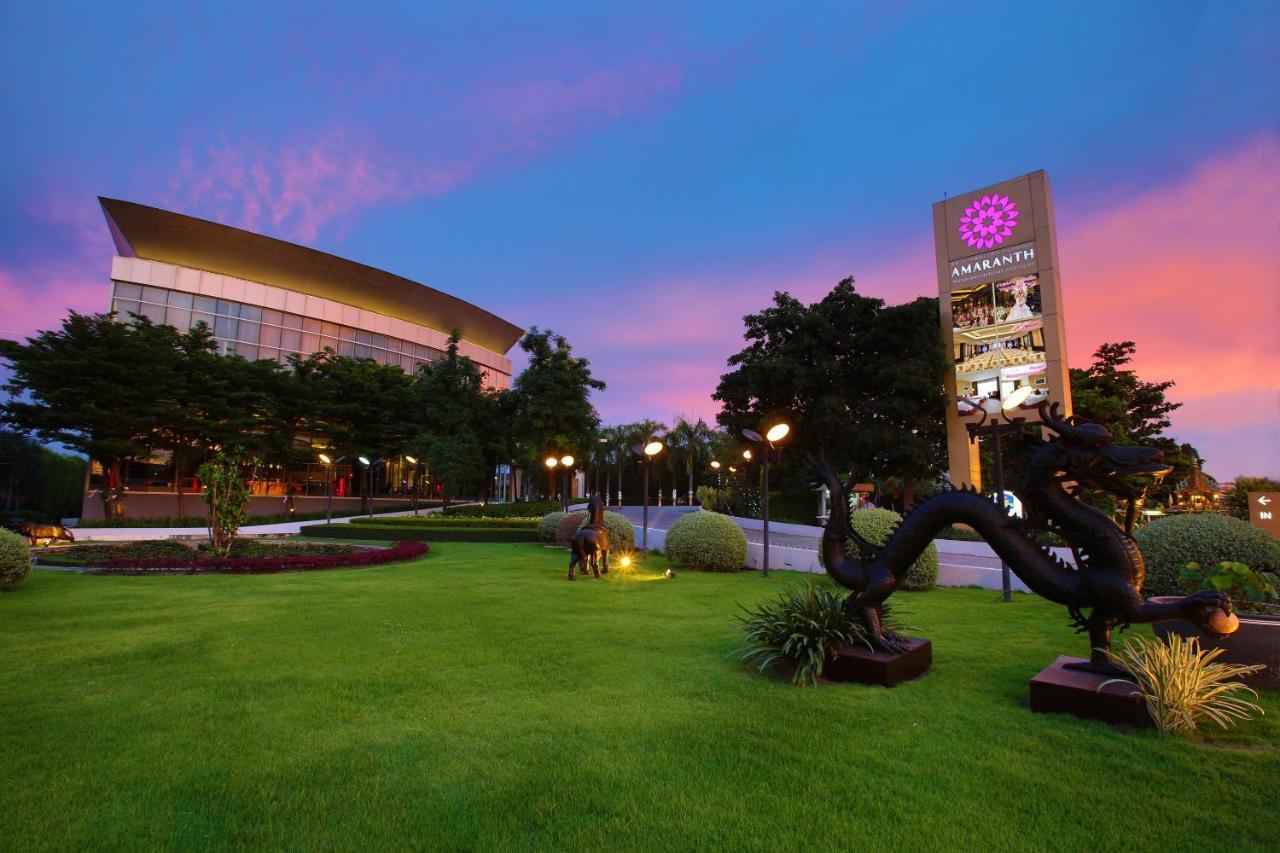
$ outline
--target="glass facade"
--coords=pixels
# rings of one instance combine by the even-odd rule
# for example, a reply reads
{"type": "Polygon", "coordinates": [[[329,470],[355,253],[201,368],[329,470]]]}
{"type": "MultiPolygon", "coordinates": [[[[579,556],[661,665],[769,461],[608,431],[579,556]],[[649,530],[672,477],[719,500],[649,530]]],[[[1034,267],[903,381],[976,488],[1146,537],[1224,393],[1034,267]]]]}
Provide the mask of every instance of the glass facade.
{"type": "Polygon", "coordinates": [[[290,354],[310,355],[327,347],[341,355],[371,358],[382,364],[398,365],[408,372],[414,372],[418,364],[438,360],[444,353],[434,348],[348,326],[254,305],[163,288],[114,281],[112,309],[122,316],[138,313],[156,323],[169,324],[183,333],[199,322],[206,322],[218,342],[220,353],[239,355],[249,360],[268,359],[285,363],[290,354]]]}

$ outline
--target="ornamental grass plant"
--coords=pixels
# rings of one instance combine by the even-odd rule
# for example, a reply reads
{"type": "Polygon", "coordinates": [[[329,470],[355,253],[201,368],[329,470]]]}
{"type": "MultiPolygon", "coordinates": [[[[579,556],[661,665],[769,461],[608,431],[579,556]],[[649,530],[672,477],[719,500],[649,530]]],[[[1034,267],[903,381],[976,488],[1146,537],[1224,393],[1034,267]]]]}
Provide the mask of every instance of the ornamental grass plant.
{"type": "MultiPolygon", "coordinates": [[[[1128,640],[1120,654],[1109,653],[1112,662],[1127,669],[1137,681],[1135,693],[1142,698],[1155,725],[1163,732],[1175,734],[1194,733],[1201,722],[1213,722],[1224,728],[1230,728],[1236,720],[1249,720],[1263,712],[1263,708],[1242,696],[1249,693],[1256,698],[1258,693],[1236,679],[1265,668],[1261,665],[1243,665],[1214,662],[1225,649],[1202,650],[1197,637],[1186,638],[1174,633],[1165,642],[1138,637],[1128,640]]],[[[1105,683],[1123,683],[1120,678],[1105,683]]]]}

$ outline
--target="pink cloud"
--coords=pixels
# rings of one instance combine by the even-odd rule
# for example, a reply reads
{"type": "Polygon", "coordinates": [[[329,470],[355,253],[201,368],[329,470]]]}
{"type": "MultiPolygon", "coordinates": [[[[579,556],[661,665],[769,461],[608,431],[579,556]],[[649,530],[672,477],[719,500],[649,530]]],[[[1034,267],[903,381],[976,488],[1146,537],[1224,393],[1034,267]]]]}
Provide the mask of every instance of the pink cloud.
{"type": "Polygon", "coordinates": [[[643,110],[681,87],[684,69],[677,63],[655,64],[643,61],[612,68],[596,69],[576,74],[534,74],[515,80],[480,81],[469,91],[453,93],[463,120],[455,124],[466,129],[460,138],[446,131],[453,123],[437,109],[426,107],[422,116],[406,118],[399,138],[389,141],[343,123],[275,145],[235,135],[189,142],[182,147],[164,204],[253,230],[263,230],[311,243],[326,226],[344,222],[381,203],[443,195],[483,174],[513,169],[564,137],[593,130],[607,120],[643,110]]]}

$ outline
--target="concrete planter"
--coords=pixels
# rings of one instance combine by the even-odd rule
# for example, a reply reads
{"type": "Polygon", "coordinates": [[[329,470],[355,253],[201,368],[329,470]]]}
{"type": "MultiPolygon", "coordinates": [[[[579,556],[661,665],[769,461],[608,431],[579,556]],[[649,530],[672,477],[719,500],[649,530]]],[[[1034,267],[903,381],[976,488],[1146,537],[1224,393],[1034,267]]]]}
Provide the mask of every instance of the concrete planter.
{"type": "MultiPolygon", "coordinates": [[[[1213,637],[1189,622],[1179,619],[1161,621],[1153,624],[1153,630],[1162,640],[1175,633],[1187,638],[1198,637],[1202,648],[1209,649],[1224,648],[1220,661],[1239,664],[1264,664],[1268,668],[1247,678],[1246,683],[1254,689],[1280,690],[1280,616],[1247,613],[1236,611],[1241,623],[1235,633],[1222,638],[1213,637]]],[[[1157,603],[1168,603],[1180,600],[1178,596],[1159,596],[1148,599],[1157,603]]]]}

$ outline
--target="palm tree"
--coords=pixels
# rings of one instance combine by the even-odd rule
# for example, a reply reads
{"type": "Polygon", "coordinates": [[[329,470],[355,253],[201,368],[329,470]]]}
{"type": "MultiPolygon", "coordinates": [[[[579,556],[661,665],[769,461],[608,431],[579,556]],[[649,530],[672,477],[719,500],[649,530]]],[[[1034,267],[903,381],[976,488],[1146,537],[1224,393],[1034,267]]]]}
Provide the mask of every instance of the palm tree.
{"type": "Polygon", "coordinates": [[[677,415],[672,429],[668,435],[668,446],[679,449],[688,482],[688,502],[691,507],[694,501],[694,472],[703,460],[708,458],[714,431],[701,418],[692,423],[682,415],[677,415]]]}

